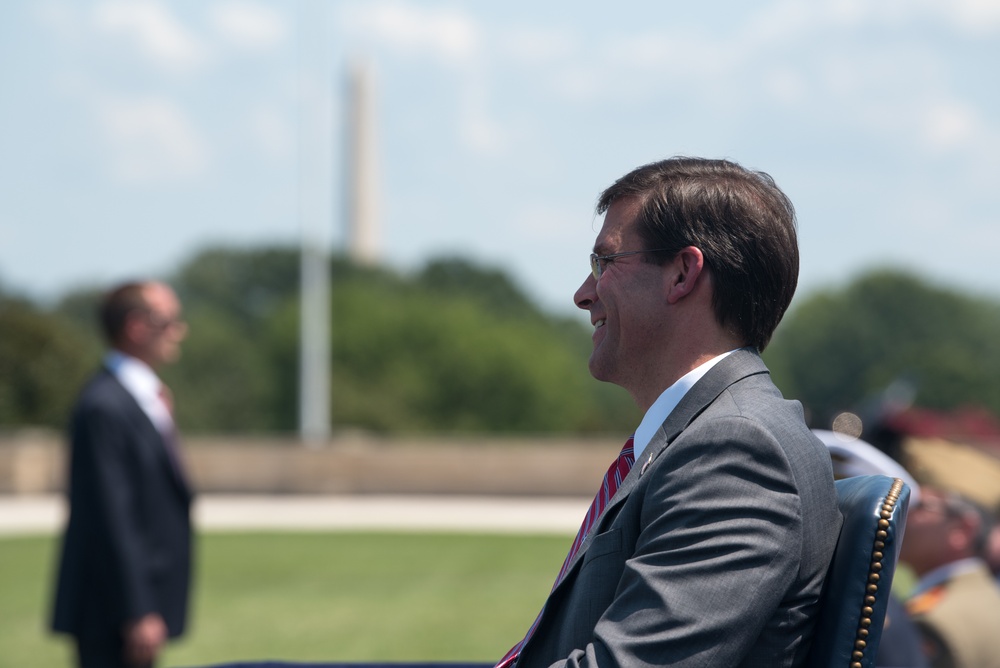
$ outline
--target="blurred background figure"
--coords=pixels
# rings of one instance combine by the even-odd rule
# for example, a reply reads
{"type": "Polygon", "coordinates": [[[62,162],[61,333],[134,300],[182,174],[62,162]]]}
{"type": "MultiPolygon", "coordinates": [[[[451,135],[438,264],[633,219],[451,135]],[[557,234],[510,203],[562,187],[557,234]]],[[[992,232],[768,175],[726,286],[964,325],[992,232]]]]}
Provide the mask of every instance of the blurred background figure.
{"type": "Polygon", "coordinates": [[[178,359],[186,328],[178,299],[170,287],[158,282],[127,283],[111,291],[103,300],[98,317],[110,349],[101,368],[81,391],[70,424],[69,518],[63,541],[52,628],[75,637],[80,667],[151,666],[167,638],[181,635],[185,626],[190,577],[191,545],[190,508],[192,497],[183,469],[173,417],[173,399],[153,370],[178,359]]]}
{"type": "Polygon", "coordinates": [[[990,517],[991,527],[988,533],[984,547],[983,554],[983,558],[991,572],[1000,584],[1000,526],[995,515],[990,517]]]}
{"type": "Polygon", "coordinates": [[[912,567],[920,579],[905,607],[922,632],[924,649],[935,668],[1000,668],[1000,589],[982,557],[991,526],[988,516],[979,506],[959,494],[924,485],[919,503],[910,509],[900,558],[912,567]]]}
{"type": "MultiPolygon", "coordinates": [[[[835,478],[842,479],[860,475],[885,475],[903,480],[911,489],[910,504],[911,509],[920,502],[920,488],[914,479],[900,464],[878,449],[863,440],[835,432],[817,429],[813,431],[829,449],[835,478]]],[[[900,599],[895,595],[890,595],[881,639],[876,657],[876,665],[880,668],[926,668],[930,665],[922,647],[921,636],[917,627],[907,613],[900,599]]],[[[904,547],[908,537],[904,534],[904,547]]]]}

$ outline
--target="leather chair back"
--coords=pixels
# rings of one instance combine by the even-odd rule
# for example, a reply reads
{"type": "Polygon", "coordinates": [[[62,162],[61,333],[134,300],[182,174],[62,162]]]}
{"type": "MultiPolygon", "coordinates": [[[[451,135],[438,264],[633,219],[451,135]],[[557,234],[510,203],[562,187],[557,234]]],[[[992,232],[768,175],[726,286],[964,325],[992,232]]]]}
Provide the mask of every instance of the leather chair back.
{"type": "Polygon", "coordinates": [[[866,475],[836,481],[839,508],[843,516],[843,523],[822,596],[820,614],[807,665],[813,668],[873,668],[881,636],[893,578],[902,541],[911,489],[900,479],[881,475],[866,475]]]}

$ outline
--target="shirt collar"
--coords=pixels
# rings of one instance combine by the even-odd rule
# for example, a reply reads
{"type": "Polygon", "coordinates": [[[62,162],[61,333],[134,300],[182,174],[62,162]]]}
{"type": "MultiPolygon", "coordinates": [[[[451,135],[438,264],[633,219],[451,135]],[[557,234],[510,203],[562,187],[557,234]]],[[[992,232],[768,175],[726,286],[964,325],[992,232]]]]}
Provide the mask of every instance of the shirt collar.
{"type": "Polygon", "coordinates": [[[683,376],[661,393],[647,411],[634,435],[633,449],[637,460],[662,424],[691,388],[712,368],[719,362],[734,352],[734,349],[715,357],[697,367],[683,376]]]}
{"type": "Polygon", "coordinates": [[[140,400],[157,397],[162,383],[151,367],[139,359],[125,354],[120,351],[112,350],[105,357],[104,364],[130,394],[140,400]]]}
{"type": "Polygon", "coordinates": [[[959,575],[985,568],[985,562],[977,557],[968,557],[945,564],[926,573],[919,581],[912,595],[917,595],[946,582],[959,575]]]}

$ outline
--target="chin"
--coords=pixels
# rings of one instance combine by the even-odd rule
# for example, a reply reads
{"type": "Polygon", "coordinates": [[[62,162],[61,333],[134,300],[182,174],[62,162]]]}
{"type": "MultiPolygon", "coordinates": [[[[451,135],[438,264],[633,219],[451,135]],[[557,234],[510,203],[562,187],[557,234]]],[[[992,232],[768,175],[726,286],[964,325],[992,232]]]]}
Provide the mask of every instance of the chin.
{"type": "Polygon", "coordinates": [[[603,382],[612,382],[612,375],[606,364],[602,364],[601,360],[596,357],[596,355],[592,355],[589,362],[588,367],[593,378],[603,382]]]}
{"type": "Polygon", "coordinates": [[[160,361],[159,359],[161,365],[171,364],[175,363],[180,359],[181,355],[179,351],[172,351],[161,356],[160,361]]]}

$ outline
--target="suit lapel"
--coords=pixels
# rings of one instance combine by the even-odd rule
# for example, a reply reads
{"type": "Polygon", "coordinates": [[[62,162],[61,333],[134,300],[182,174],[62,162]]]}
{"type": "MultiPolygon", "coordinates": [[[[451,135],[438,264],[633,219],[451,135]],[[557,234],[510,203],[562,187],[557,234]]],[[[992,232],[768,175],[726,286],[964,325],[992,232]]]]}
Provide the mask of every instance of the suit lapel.
{"type": "Polygon", "coordinates": [[[717,364],[697,383],[693,386],[667,418],[643,453],[643,462],[647,460],[647,453],[654,453],[654,460],[679,434],[726,390],[735,383],[749,376],[769,372],[756,351],[751,348],[744,348],[736,351],[717,364]]]}
{"type": "Polygon", "coordinates": [[[123,403],[134,416],[137,422],[141,425],[144,437],[141,442],[141,446],[145,447],[147,443],[153,450],[156,458],[160,465],[168,469],[171,480],[182,497],[189,500],[192,496],[190,488],[185,478],[175,465],[169,452],[164,436],[141,407],[135,398],[119,381],[112,371],[104,367],[104,371],[111,379],[120,391],[123,403]]]}
{"type": "Polygon", "coordinates": [[[166,436],[155,430],[159,438],[161,460],[165,460],[165,464],[170,470],[171,476],[178,490],[186,500],[190,500],[192,493],[189,485],[182,469],[183,464],[179,459],[179,452],[175,460],[175,456],[168,452],[168,448],[173,447],[179,450],[181,446],[176,443],[171,447],[166,441],[166,436]]]}
{"type": "Polygon", "coordinates": [[[584,557],[595,536],[604,530],[606,523],[605,518],[612,515],[613,510],[625,502],[650,463],[656,460],[675,438],[727,389],[734,383],[749,376],[769,372],[758,354],[753,348],[744,348],[736,351],[718,363],[690,389],[666,419],[650,442],[640,455],[584,541],[567,570],[563,581],[567,580],[569,574],[584,557]]]}

